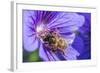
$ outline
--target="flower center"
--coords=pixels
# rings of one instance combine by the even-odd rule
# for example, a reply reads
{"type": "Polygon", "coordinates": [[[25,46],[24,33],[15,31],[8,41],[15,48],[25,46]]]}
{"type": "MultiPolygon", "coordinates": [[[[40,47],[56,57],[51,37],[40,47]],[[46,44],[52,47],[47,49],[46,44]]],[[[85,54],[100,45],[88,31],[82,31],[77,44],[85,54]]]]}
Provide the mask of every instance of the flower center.
{"type": "Polygon", "coordinates": [[[38,33],[43,31],[44,29],[44,25],[42,24],[38,26],[37,26],[36,30],[38,33]]]}
{"type": "Polygon", "coordinates": [[[45,26],[41,25],[37,27],[37,32],[39,37],[45,46],[45,47],[49,49],[53,52],[57,52],[55,51],[59,50],[64,53],[65,50],[68,46],[67,40],[66,42],[65,39],[60,36],[56,31],[50,31],[43,27],[45,26]]]}
{"type": "Polygon", "coordinates": [[[47,28],[46,30],[46,25],[45,27],[42,23],[41,25],[37,26],[36,30],[37,34],[37,38],[38,36],[41,40],[43,36],[44,37],[48,32],[47,28]]]}

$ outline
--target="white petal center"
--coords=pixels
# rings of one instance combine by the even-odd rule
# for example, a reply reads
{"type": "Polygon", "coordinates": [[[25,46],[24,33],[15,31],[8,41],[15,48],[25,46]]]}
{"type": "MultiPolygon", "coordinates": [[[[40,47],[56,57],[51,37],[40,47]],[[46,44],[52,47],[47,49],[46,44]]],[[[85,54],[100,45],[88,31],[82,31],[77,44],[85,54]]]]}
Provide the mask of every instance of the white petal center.
{"type": "Polygon", "coordinates": [[[37,26],[36,30],[38,33],[44,30],[44,25],[42,24],[38,26],[37,26]]]}

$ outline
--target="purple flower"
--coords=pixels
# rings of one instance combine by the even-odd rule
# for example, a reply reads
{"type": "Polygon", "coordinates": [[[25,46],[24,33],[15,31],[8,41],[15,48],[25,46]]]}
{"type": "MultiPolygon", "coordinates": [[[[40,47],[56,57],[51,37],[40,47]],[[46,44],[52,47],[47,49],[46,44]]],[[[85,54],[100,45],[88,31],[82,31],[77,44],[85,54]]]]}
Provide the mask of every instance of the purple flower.
{"type": "Polygon", "coordinates": [[[73,49],[75,48],[71,46],[75,38],[75,33],[84,23],[84,18],[83,16],[76,13],[70,12],[65,12],[43,11],[26,10],[24,10],[23,13],[23,41],[24,49],[29,52],[32,52],[36,50],[37,49],[39,49],[39,55],[42,60],[46,61],[69,60],[74,60],[78,58],[76,57],[80,55],[80,54],[77,50],[73,49]]]}

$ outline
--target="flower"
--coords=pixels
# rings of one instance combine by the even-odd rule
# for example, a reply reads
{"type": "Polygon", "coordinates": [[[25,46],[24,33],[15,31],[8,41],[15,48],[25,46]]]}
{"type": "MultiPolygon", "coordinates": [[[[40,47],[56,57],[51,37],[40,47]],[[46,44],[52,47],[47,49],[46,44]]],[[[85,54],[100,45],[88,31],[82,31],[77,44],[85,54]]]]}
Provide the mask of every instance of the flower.
{"type": "Polygon", "coordinates": [[[24,49],[29,52],[32,52],[36,50],[37,49],[39,49],[39,54],[40,58],[44,61],[51,61],[68,60],[74,60],[78,58],[76,57],[80,55],[80,54],[73,46],[72,48],[72,44],[75,38],[75,32],[83,25],[84,21],[84,16],[78,14],[74,12],[65,12],[49,11],[41,11],[35,10],[37,11],[33,10],[23,10],[23,41],[24,49]]]}
{"type": "Polygon", "coordinates": [[[83,26],[80,28],[79,27],[78,34],[77,36],[76,34],[76,37],[72,45],[80,54],[77,58],[79,60],[87,59],[91,59],[91,13],[77,13],[84,16],[85,17],[85,21],[83,26]],[[79,45],[81,46],[78,46],[79,45]],[[85,49],[84,50],[84,48],[85,48],[85,49]]]}

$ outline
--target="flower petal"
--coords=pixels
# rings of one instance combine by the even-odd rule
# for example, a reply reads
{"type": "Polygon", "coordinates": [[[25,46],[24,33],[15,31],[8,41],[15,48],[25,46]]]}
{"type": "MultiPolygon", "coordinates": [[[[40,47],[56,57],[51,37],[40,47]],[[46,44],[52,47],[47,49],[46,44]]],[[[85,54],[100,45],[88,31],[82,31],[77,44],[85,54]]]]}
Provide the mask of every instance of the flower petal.
{"type": "Polygon", "coordinates": [[[39,50],[39,56],[45,61],[55,61],[59,60],[55,54],[49,50],[46,49],[48,48],[45,48],[41,43],[39,50]]]}
{"type": "Polygon", "coordinates": [[[24,44],[24,49],[29,52],[31,52],[37,49],[38,47],[39,49],[39,40],[36,38],[35,33],[35,12],[31,10],[23,10],[23,44],[24,42],[23,46],[24,44]]]}
{"type": "Polygon", "coordinates": [[[68,60],[76,60],[78,58],[76,57],[80,55],[78,51],[73,48],[74,47],[68,46],[70,47],[66,48],[64,57],[68,60]]]}
{"type": "Polygon", "coordinates": [[[51,61],[59,61],[60,60],[56,54],[57,53],[51,52],[53,51],[48,51],[48,53],[50,57],[51,61]]]}
{"type": "Polygon", "coordinates": [[[67,13],[62,13],[58,14],[58,15],[52,22],[48,24],[48,28],[50,29],[55,28],[59,29],[58,28],[61,30],[58,31],[65,32],[71,32],[76,30],[83,25],[84,21],[85,20],[83,16],[76,13],[69,13],[65,12],[67,13]],[[60,28],[61,28],[62,29],[60,29],[60,28]]]}
{"type": "Polygon", "coordinates": [[[23,40],[24,44],[24,49],[29,52],[33,52],[34,50],[38,49],[40,44],[39,45],[39,40],[34,36],[29,37],[26,35],[24,35],[24,42],[23,40]]]}
{"type": "Polygon", "coordinates": [[[40,58],[44,60],[45,61],[49,61],[49,57],[46,50],[44,48],[42,44],[41,43],[39,50],[39,54],[40,58]]]}
{"type": "Polygon", "coordinates": [[[73,33],[69,35],[65,34],[66,35],[60,35],[69,43],[67,44],[72,44],[75,38],[75,33],[73,33]]]}
{"type": "Polygon", "coordinates": [[[33,33],[33,29],[35,32],[35,25],[36,27],[35,22],[36,17],[35,16],[35,12],[30,10],[24,10],[23,13],[23,26],[25,30],[25,31],[29,30],[27,31],[32,30],[33,33]]]}

